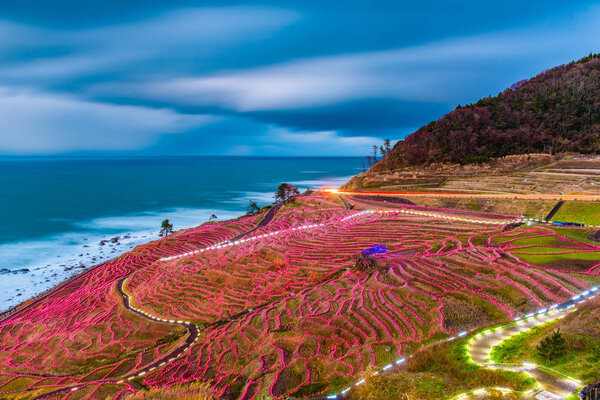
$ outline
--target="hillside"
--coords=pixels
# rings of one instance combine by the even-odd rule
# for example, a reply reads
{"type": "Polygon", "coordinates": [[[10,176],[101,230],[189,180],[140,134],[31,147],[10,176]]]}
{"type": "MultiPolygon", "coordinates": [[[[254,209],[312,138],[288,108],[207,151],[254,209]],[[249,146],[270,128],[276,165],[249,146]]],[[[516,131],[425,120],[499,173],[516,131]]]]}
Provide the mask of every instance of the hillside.
{"type": "MultiPolygon", "coordinates": [[[[598,274],[600,246],[581,237],[583,230],[515,224],[516,215],[422,207],[407,203],[387,203],[381,200],[316,192],[306,196],[300,196],[278,208],[264,224],[265,213],[224,222],[206,223],[141,246],[80,276],[0,323],[0,399],[124,399],[131,394],[138,398],[213,398],[236,400],[324,397],[341,393],[375,370],[386,370],[415,354],[424,345],[443,341],[462,332],[497,324],[568,299],[600,282],[598,274]],[[376,243],[386,251],[372,255],[368,263],[357,263],[357,257],[376,243]]],[[[453,371],[434,376],[437,387],[422,399],[449,398],[465,390],[494,383],[518,389],[522,384],[505,376],[493,376],[471,367],[477,379],[455,379],[445,386],[442,381],[453,371]]]]}
{"type": "Polygon", "coordinates": [[[591,54],[581,60],[550,69],[529,80],[518,82],[495,97],[484,98],[473,104],[458,107],[453,111],[421,128],[396,144],[389,154],[371,168],[371,172],[380,172],[411,165],[421,165],[435,163],[448,163],[465,164],[486,162],[491,159],[509,155],[535,153],[577,153],[600,154],[600,54],[591,54]]]}
{"type": "Polygon", "coordinates": [[[517,335],[504,342],[492,352],[491,357],[495,362],[504,363],[533,362],[553,369],[586,382],[595,382],[599,376],[598,362],[600,358],[600,298],[596,296],[578,306],[577,310],[567,315],[563,318],[517,335]],[[565,349],[557,358],[549,360],[539,354],[536,348],[543,338],[547,337],[558,329],[566,341],[565,349]]]}

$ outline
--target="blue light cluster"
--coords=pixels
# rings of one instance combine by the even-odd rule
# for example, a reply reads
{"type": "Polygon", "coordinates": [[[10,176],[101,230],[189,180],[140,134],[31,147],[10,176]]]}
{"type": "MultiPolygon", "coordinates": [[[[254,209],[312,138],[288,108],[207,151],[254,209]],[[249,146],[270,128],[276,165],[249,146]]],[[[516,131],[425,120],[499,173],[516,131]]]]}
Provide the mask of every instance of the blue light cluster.
{"type": "Polygon", "coordinates": [[[374,245],[369,248],[365,250],[364,249],[364,254],[367,255],[377,254],[380,253],[387,253],[387,249],[385,246],[381,245],[374,245]]]}

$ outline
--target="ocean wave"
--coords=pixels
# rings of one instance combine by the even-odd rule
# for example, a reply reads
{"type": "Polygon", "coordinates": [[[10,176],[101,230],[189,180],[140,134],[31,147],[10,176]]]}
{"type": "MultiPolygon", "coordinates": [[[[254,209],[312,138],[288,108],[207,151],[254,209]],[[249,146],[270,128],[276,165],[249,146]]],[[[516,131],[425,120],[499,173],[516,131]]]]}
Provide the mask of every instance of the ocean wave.
{"type": "Polygon", "coordinates": [[[230,191],[233,195],[231,199],[222,201],[223,203],[234,204],[238,204],[246,206],[248,205],[249,201],[253,201],[257,202],[259,206],[262,206],[274,203],[274,193],[272,192],[238,191],[230,191]]]}
{"type": "Polygon", "coordinates": [[[116,257],[138,245],[157,239],[161,221],[166,218],[170,220],[176,230],[197,226],[207,221],[212,214],[216,215],[220,221],[237,217],[244,212],[218,209],[199,209],[175,208],[169,210],[141,213],[125,216],[107,216],[75,224],[79,231],[68,232],[39,239],[0,244],[0,252],[2,256],[0,272],[3,276],[0,280],[0,311],[5,310],[55,285],[82,270],[116,257]]]}

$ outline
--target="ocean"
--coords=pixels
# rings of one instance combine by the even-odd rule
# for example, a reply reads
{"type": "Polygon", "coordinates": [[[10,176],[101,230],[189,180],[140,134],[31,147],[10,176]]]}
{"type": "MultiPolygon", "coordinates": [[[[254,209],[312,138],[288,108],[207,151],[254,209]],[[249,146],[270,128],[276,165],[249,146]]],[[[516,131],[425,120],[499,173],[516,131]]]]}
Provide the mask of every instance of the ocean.
{"type": "Polygon", "coordinates": [[[117,256],[139,244],[156,239],[161,221],[167,217],[176,229],[201,225],[213,214],[220,220],[230,219],[245,213],[249,201],[256,201],[260,207],[272,203],[274,191],[281,182],[295,184],[300,190],[339,186],[361,171],[361,159],[354,157],[334,158],[312,157],[291,158],[277,157],[183,157],[120,157],[98,158],[54,157],[0,158],[0,311],[7,309],[81,271],[83,267],[90,267],[117,256]],[[110,239],[119,236],[118,243],[112,243],[110,239]]]}

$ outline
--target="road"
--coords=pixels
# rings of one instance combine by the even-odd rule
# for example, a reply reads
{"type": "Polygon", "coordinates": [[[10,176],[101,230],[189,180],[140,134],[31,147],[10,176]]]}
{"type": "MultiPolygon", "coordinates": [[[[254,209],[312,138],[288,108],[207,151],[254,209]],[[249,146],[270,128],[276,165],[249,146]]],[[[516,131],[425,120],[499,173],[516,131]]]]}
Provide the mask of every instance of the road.
{"type": "Polygon", "coordinates": [[[188,350],[193,343],[197,341],[201,330],[197,325],[192,322],[169,320],[153,316],[146,312],[132,306],[130,296],[124,289],[125,282],[131,273],[125,277],[120,279],[117,284],[117,289],[123,300],[123,304],[126,309],[152,321],[170,324],[179,325],[185,327],[188,333],[187,337],[183,344],[175,349],[165,356],[142,368],[117,380],[102,380],[73,385],[55,390],[39,396],[35,398],[40,400],[50,398],[60,393],[77,390],[91,384],[112,383],[118,384],[141,376],[176,359],[188,350]]]}
{"type": "MultiPolygon", "coordinates": [[[[576,386],[572,381],[558,379],[534,366],[528,365],[506,365],[490,364],[487,359],[491,348],[499,342],[522,330],[522,327],[533,326],[546,322],[546,318],[556,318],[558,311],[527,322],[525,325],[507,327],[485,335],[478,336],[471,344],[469,350],[474,361],[482,365],[495,368],[502,368],[523,371],[525,370],[534,377],[547,392],[556,394],[561,398],[572,392],[576,386]]],[[[131,272],[117,281],[117,289],[123,300],[124,307],[130,311],[156,322],[180,325],[184,327],[188,333],[185,341],[167,355],[136,371],[117,380],[101,380],[68,386],[53,391],[37,397],[35,399],[46,399],[64,392],[75,391],[88,385],[106,383],[125,383],[129,380],[142,376],[176,359],[186,352],[198,339],[202,329],[192,322],[169,320],[151,315],[151,314],[132,305],[130,297],[126,289],[126,283],[131,272]]],[[[230,240],[238,240],[260,228],[268,224],[280,207],[274,206],[263,218],[256,227],[230,240]]],[[[337,194],[379,194],[389,196],[390,192],[341,192],[337,194]]],[[[408,193],[393,193],[397,195],[408,195],[408,193]]],[[[348,207],[346,202],[343,203],[348,207]]]]}
{"type": "Polygon", "coordinates": [[[428,197],[462,198],[481,199],[509,199],[532,200],[577,201],[600,201],[600,195],[578,194],[529,194],[507,193],[458,193],[436,192],[409,192],[365,191],[344,191],[336,189],[324,189],[325,191],[341,195],[361,195],[384,196],[428,197]]]}
{"type": "MultiPolygon", "coordinates": [[[[130,296],[125,288],[127,280],[133,271],[117,281],[117,291],[121,295],[124,307],[130,311],[155,322],[184,326],[187,331],[187,336],[185,341],[179,346],[166,355],[146,366],[116,380],[101,380],[72,385],[55,390],[36,397],[35,400],[47,399],[61,393],[78,390],[92,384],[98,384],[107,383],[120,384],[144,375],[174,360],[183,354],[198,340],[200,333],[203,329],[198,327],[195,323],[187,321],[173,320],[157,317],[132,305],[130,296]]],[[[238,240],[262,227],[270,223],[281,206],[281,204],[277,204],[271,208],[255,228],[248,231],[237,236],[232,240],[238,240]]],[[[43,300],[42,297],[35,302],[27,307],[19,311],[20,313],[43,300]]],[[[51,294],[64,287],[62,286],[48,293],[46,297],[51,294]]],[[[223,321],[217,321],[211,325],[220,323],[223,321]]],[[[78,279],[82,278],[83,274],[77,278],[78,279]]],[[[100,265],[92,268],[97,269],[100,265]]]]}

